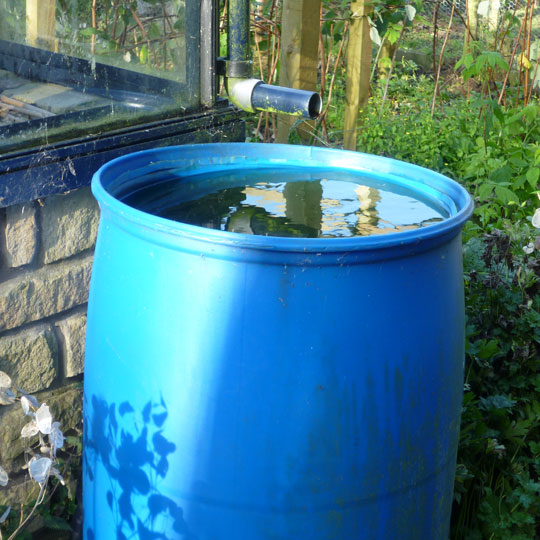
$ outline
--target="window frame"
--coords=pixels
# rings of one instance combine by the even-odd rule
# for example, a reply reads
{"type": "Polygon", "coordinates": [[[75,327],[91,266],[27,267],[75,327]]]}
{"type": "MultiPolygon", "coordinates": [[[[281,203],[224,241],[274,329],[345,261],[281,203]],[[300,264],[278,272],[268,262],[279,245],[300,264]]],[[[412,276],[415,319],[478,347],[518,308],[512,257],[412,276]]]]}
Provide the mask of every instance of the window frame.
{"type": "MultiPolygon", "coordinates": [[[[153,118],[133,125],[107,129],[95,135],[84,135],[59,140],[50,144],[33,147],[15,147],[0,155],[0,208],[71,190],[89,184],[94,171],[109,160],[126,153],[160,146],[191,143],[243,140],[245,131],[241,113],[232,108],[227,101],[216,97],[217,87],[216,55],[218,39],[217,0],[201,0],[186,5],[186,42],[198,42],[196,54],[187,50],[187,75],[197,81],[196,106],[191,109],[179,110],[177,115],[153,118]]],[[[10,65],[20,73],[25,71],[40,78],[48,76],[51,82],[64,83],[74,87],[85,83],[85,78],[92,75],[89,61],[0,40],[0,69],[10,65]],[[41,56],[46,59],[48,74],[35,72],[43,67],[33,62],[41,56]]],[[[125,75],[131,88],[140,90],[145,78],[150,82],[149,76],[97,63],[95,69],[115,87],[115,76],[125,75]]],[[[168,92],[181,91],[182,82],[168,81],[162,86],[168,92]]]]}

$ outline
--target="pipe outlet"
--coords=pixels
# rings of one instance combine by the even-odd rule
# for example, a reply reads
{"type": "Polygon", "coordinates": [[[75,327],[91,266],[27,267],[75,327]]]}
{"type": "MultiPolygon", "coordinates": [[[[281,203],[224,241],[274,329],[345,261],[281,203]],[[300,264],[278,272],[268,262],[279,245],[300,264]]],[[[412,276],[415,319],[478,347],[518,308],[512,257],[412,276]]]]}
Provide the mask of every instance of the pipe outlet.
{"type": "Polygon", "coordinates": [[[228,78],[227,83],[228,93],[231,100],[238,107],[248,112],[254,112],[259,111],[280,113],[310,119],[316,119],[322,111],[322,101],[318,93],[309,91],[294,89],[266,84],[257,79],[238,79],[228,78]]]}

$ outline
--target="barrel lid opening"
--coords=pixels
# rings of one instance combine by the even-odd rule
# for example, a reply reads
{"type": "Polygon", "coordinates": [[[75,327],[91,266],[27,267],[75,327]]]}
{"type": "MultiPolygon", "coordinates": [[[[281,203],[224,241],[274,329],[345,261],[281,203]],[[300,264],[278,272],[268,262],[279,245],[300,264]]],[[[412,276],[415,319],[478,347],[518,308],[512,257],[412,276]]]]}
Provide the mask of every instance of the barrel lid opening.
{"type": "MultiPolygon", "coordinates": [[[[426,239],[458,233],[472,211],[472,200],[463,187],[449,178],[418,166],[387,158],[340,150],[288,145],[240,143],[219,143],[162,148],[135,153],[114,160],[103,166],[94,176],[93,191],[102,208],[110,210],[132,224],[152,229],[162,234],[188,236],[205,241],[274,250],[297,251],[336,251],[380,248],[419,242],[426,239]],[[268,229],[288,219],[285,212],[282,217],[273,211],[282,203],[288,203],[292,193],[302,191],[300,182],[309,187],[315,181],[319,184],[311,190],[318,191],[327,216],[321,218],[321,229],[327,230],[340,220],[339,212],[329,207],[336,203],[335,193],[355,192],[354,184],[362,187],[356,190],[356,209],[352,206],[354,197],[345,194],[342,216],[346,214],[347,227],[368,231],[370,219],[385,231],[381,234],[322,237],[268,235],[268,229]],[[249,201],[267,197],[272,202],[259,211],[254,222],[254,212],[251,208],[235,210],[237,224],[226,230],[213,229],[170,219],[163,208],[164,201],[169,204],[167,197],[154,195],[169,182],[168,196],[184,203],[204,197],[215,202],[214,194],[222,188],[234,190],[249,201]],[[377,212],[395,212],[397,200],[418,201],[415,212],[422,206],[428,225],[413,228],[400,223],[387,225],[378,214],[374,220],[366,203],[379,196],[377,212]],[[246,216],[259,226],[246,229],[246,216]],[[294,177],[294,182],[285,182],[287,176],[294,177]],[[267,179],[277,185],[268,186],[267,179]],[[432,217],[426,209],[432,209],[432,217]]],[[[227,225],[232,217],[226,215],[227,225]]]]}

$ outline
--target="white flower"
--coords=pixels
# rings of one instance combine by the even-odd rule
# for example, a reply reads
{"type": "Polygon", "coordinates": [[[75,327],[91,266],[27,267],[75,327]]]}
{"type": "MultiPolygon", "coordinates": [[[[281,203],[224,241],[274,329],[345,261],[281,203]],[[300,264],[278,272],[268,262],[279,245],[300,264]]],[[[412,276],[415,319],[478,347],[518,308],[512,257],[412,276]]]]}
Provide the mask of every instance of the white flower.
{"type": "Polygon", "coordinates": [[[38,400],[34,396],[25,394],[19,390],[22,394],[21,400],[21,404],[24,414],[28,415],[32,414],[32,409],[36,409],[40,406],[38,400]]]}
{"type": "Polygon", "coordinates": [[[8,516],[10,512],[11,508],[11,506],[8,506],[8,507],[2,515],[1,517],[0,515],[0,524],[4,523],[8,516]]]}
{"type": "Polygon", "coordinates": [[[3,388],[10,388],[12,384],[11,378],[4,372],[0,370],[0,387],[3,388]]]}
{"type": "Polygon", "coordinates": [[[25,438],[29,438],[35,436],[39,431],[39,427],[35,419],[33,419],[33,420],[24,426],[21,431],[21,437],[25,438]]]}
{"type": "Polygon", "coordinates": [[[495,439],[488,439],[487,444],[488,450],[492,451],[500,457],[505,453],[506,449],[504,445],[503,444],[499,444],[498,440],[494,438],[495,439]]]}
{"type": "Polygon", "coordinates": [[[416,13],[416,8],[413,6],[409,4],[407,5],[405,5],[405,10],[407,17],[409,21],[413,21],[415,17],[416,13]]]}
{"type": "Polygon", "coordinates": [[[533,227],[538,228],[540,228],[540,208],[536,210],[532,218],[532,223],[533,227]]]}
{"type": "Polygon", "coordinates": [[[531,242],[524,246],[523,247],[523,251],[528,255],[534,252],[534,244],[531,242]]]}
{"type": "Polygon", "coordinates": [[[381,39],[376,27],[375,26],[371,26],[370,31],[370,38],[373,43],[377,46],[381,47],[381,39]]]}
{"type": "Polygon", "coordinates": [[[47,435],[51,432],[52,424],[52,417],[49,408],[46,404],[42,404],[36,413],[35,417],[39,430],[42,434],[47,435]]]}
{"type": "Polygon", "coordinates": [[[479,15],[483,17],[487,17],[489,12],[490,3],[489,0],[484,0],[478,4],[477,13],[479,15]]]}
{"type": "Polygon", "coordinates": [[[4,468],[0,466],[0,486],[6,486],[9,480],[8,475],[4,468]]]}
{"type": "Polygon", "coordinates": [[[33,457],[29,464],[29,471],[31,476],[33,480],[41,484],[43,482],[48,478],[49,474],[52,464],[52,460],[47,457],[33,457]]]}
{"type": "Polygon", "coordinates": [[[31,402],[27,397],[23,395],[21,398],[21,406],[25,415],[31,415],[33,411],[32,412],[31,402]]]}
{"type": "Polygon", "coordinates": [[[49,441],[51,445],[52,449],[53,455],[56,456],[56,450],[62,448],[64,444],[64,436],[62,432],[59,427],[60,427],[60,422],[53,422],[52,424],[51,431],[49,435],[49,441]]]}

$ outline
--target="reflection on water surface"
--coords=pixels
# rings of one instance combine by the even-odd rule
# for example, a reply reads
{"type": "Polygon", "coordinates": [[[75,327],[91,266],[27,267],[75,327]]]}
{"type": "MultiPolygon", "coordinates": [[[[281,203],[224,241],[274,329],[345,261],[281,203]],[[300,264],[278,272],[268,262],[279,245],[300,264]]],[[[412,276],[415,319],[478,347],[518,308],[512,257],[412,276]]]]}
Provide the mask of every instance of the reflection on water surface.
{"type": "Polygon", "coordinates": [[[379,182],[346,172],[327,171],[307,174],[294,169],[277,170],[245,170],[183,178],[179,176],[151,183],[121,198],[124,202],[141,210],[173,220],[198,226],[239,233],[271,236],[321,238],[364,236],[415,229],[440,221],[447,217],[444,210],[418,198],[412,191],[379,182]]]}

